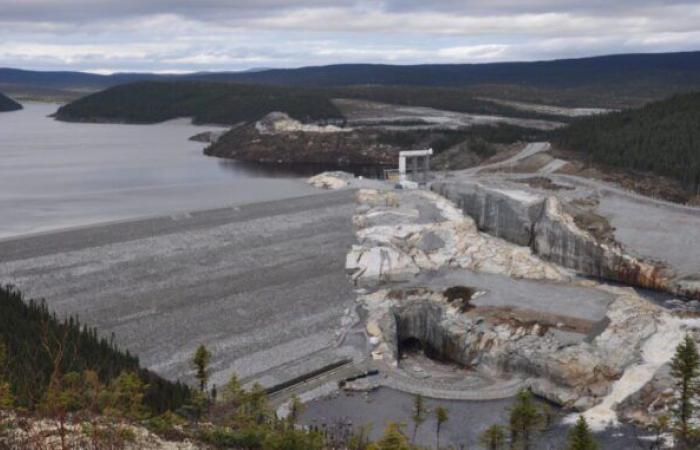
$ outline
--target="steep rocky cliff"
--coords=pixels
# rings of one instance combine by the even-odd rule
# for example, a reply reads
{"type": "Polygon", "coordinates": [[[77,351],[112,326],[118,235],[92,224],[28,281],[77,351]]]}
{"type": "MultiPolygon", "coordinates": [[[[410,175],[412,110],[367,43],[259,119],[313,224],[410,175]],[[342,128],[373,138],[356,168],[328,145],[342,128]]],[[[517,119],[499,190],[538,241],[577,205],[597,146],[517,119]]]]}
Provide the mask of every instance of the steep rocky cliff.
{"type": "MultiPolygon", "coordinates": [[[[581,274],[641,287],[666,291],[693,299],[700,299],[700,278],[693,270],[700,272],[700,266],[689,264],[682,268],[676,267],[662,255],[642,254],[641,250],[624,246],[615,237],[616,230],[610,225],[598,206],[599,199],[598,194],[574,187],[561,192],[556,192],[550,188],[536,189],[529,187],[519,179],[511,180],[505,178],[486,177],[433,182],[432,190],[455,202],[465,213],[474,219],[479,229],[517,244],[530,247],[533,252],[544,259],[574,270],[581,274]]],[[[696,215],[688,215],[688,220],[696,220],[696,215]]],[[[690,244],[696,237],[686,236],[690,244]]],[[[674,236],[671,231],[666,238],[672,240],[674,236]]],[[[661,217],[665,212],[660,207],[658,213],[661,217]]]]}

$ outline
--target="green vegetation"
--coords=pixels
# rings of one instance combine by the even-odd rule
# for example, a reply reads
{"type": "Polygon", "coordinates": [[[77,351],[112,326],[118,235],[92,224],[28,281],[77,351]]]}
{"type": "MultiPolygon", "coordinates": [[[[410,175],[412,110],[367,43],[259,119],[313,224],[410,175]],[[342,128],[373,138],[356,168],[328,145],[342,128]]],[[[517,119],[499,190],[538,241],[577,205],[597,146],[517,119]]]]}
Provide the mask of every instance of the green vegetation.
{"type": "Polygon", "coordinates": [[[504,427],[500,425],[492,425],[482,432],[479,440],[482,446],[488,450],[501,450],[505,447],[506,439],[506,435],[504,427]]]}
{"type": "Polygon", "coordinates": [[[411,441],[413,443],[415,443],[415,439],[419,428],[425,422],[426,418],[427,412],[424,399],[422,395],[419,394],[413,397],[414,399],[411,419],[413,422],[413,429],[411,441]]]}
{"type": "Polygon", "coordinates": [[[327,89],[329,95],[336,98],[363,100],[407,106],[426,107],[449,111],[487,115],[495,115],[512,117],[535,118],[563,121],[568,120],[567,118],[550,114],[544,114],[515,108],[499,104],[477,97],[473,90],[458,88],[406,86],[351,86],[339,88],[327,89]]]}
{"type": "Polygon", "coordinates": [[[302,88],[285,88],[279,87],[197,82],[160,82],[150,81],[117,86],[84,97],[59,108],[55,116],[60,120],[73,121],[155,123],[181,117],[191,117],[195,123],[233,124],[256,120],[273,111],[281,111],[302,122],[333,119],[342,119],[342,115],[328,97],[315,91],[302,88]]]}
{"type": "Polygon", "coordinates": [[[442,406],[437,406],[434,411],[435,418],[436,424],[436,449],[440,450],[440,433],[444,424],[449,420],[448,410],[442,406]]]}
{"type": "Polygon", "coordinates": [[[204,392],[207,386],[209,375],[209,371],[208,367],[212,355],[204,345],[200,345],[197,349],[192,360],[192,365],[196,372],[194,377],[198,380],[200,391],[204,392]]]}
{"type": "Polygon", "coordinates": [[[554,140],[560,147],[584,153],[590,161],[636,170],[645,171],[674,178],[683,184],[689,191],[696,193],[700,192],[700,104],[700,93],[675,96],[669,99],[649,104],[639,109],[630,110],[576,120],[570,126],[554,132],[554,140]]]}
{"type": "Polygon", "coordinates": [[[569,432],[568,439],[567,450],[598,450],[599,446],[596,441],[584,417],[580,415],[575,425],[569,432]]]}
{"type": "Polygon", "coordinates": [[[5,112],[18,110],[22,109],[22,105],[13,100],[2,93],[0,93],[0,112],[5,112]]]}
{"type": "Polygon", "coordinates": [[[691,425],[698,393],[700,372],[700,359],[695,341],[690,335],[686,335],[683,341],[677,346],[675,354],[671,362],[671,375],[675,378],[678,395],[677,404],[674,410],[675,424],[675,431],[682,448],[694,448],[693,443],[697,444],[698,430],[691,425]]]}
{"type": "Polygon", "coordinates": [[[525,111],[477,98],[465,89],[433,88],[402,86],[374,86],[331,88],[310,88],[185,81],[144,81],[112,87],[100,92],[88,95],[59,108],[55,116],[60,120],[71,121],[144,123],[155,123],[180,117],[192,117],[195,123],[214,123],[231,125],[236,123],[254,121],[273,111],[284,112],[302,122],[343,120],[342,112],[332,102],[333,97],[364,100],[410,106],[420,106],[468,113],[563,120],[567,118],[525,111]]]}
{"type": "Polygon", "coordinates": [[[0,286],[0,356],[5,360],[0,373],[0,395],[7,403],[7,386],[9,385],[14,405],[29,410],[39,410],[65,391],[78,391],[88,385],[109,386],[122,389],[124,384],[140,384],[143,388],[143,402],[148,411],[158,414],[168,410],[175,410],[187,402],[190,396],[190,388],[179,383],[171,383],[140,367],[136,357],[118,349],[113,341],[99,337],[95,329],[82,326],[77,319],[70,317],[60,321],[55,314],[50,314],[45,304],[34,300],[25,301],[21,293],[10,286],[0,286]]]}
{"type": "Polygon", "coordinates": [[[512,447],[524,450],[529,450],[532,448],[535,435],[540,431],[543,421],[543,415],[533,400],[529,391],[525,390],[521,390],[517,395],[515,403],[510,412],[509,425],[512,447]]]}

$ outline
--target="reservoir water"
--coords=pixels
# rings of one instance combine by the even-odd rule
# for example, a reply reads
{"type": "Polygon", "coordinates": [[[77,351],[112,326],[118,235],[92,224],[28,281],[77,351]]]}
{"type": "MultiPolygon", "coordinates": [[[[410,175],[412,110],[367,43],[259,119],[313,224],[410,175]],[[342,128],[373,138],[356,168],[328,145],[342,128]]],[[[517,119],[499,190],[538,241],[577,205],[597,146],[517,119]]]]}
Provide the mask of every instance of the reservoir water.
{"type": "Polygon", "coordinates": [[[296,175],[277,171],[273,172],[243,164],[204,156],[201,151],[206,144],[189,141],[189,136],[218,127],[193,126],[187,118],[151,125],[93,124],[59,122],[49,117],[58,108],[56,104],[27,103],[21,111],[0,113],[0,238],[94,223],[293,197],[317,192],[296,175]]]}

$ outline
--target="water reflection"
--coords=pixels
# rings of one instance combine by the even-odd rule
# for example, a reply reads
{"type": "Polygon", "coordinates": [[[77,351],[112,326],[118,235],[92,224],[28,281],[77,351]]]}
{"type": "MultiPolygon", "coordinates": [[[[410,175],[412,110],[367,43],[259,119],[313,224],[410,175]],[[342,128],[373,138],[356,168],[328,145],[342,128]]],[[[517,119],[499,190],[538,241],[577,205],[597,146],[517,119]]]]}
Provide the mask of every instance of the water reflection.
{"type": "Polygon", "coordinates": [[[236,174],[244,174],[248,176],[284,178],[289,178],[308,177],[326,171],[343,171],[368,178],[379,178],[383,177],[384,171],[389,166],[367,165],[345,165],[321,163],[262,163],[217,159],[220,166],[224,169],[232,172],[236,174]]]}
{"type": "Polygon", "coordinates": [[[213,128],[193,126],[186,118],[153,125],[135,125],[68,123],[56,121],[49,117],[58,105],[30,103],[21,111],[0,114],[0,210],[4,213],[0,218],[0,238],[34,232],[120,219],[278,199],[317,193],[300,178],[316,170],[313,166],[288,168],[237,163],[204,156],[202,151],[205,144],[187,140],[193,135],[213,128]]]}

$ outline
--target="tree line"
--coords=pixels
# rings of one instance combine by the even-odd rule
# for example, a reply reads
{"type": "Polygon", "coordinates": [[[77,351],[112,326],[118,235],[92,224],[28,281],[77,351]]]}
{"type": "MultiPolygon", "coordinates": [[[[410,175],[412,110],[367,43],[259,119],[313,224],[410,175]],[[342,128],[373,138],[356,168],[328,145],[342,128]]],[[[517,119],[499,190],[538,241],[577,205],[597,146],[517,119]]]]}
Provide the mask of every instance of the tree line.
{"type": "Polygon", "coordinates": [[[78,319],[72,316],[62,319],[51,313],[44,302],[31,299],[25,299],[20,291],[10,286],[0,286],[0,343],[4,348],[6,356],[2,369],[3,375],[11,387],[15,406],[31,411],[39,408],[66,374],[83,374],[89,371],[102,383],[108,385],[122,376],[135,376],[145,387],[143,399],[145,407],[154,413],[160,413],[169,410],[176,410],[189,401],[190,388],[180,382],[174,383],[140,367],[138,358],[127,351],[121,351],[116,345],[113,337],[109,339],[99,336],[97,330],[81,324],[78,319]]]}
{"type": "Polygon", "coordinates": [[[680,181],[686,188],[694,193],[700,193],[700,119],[700,92],[682,95],[677,95],[669,99],[651,103],[639,109],[628,110],[576,120],[567,127],[554,132],[553,139],[560,147],[581,152],[589,161],[667,176],[680,181]]]}
{"type": "Polygon", "coordinates": [[[258,120],[270,112],[281,111],[302,122],[325,121],[344,124],[345,117],[332,100],[336,98],[363,100],[409,106],[420,106],[459,112],[532,118],[568,120],[564,117],[523,110],[477,98],[470,92],[464,89],[430,88],[407,86],[376,86],[321,88],[310,88],[192,81],[143,81],[116,86],[83,97],[59,108],[55,116],[60,120],[71,121],[110,121],[136,123],[155,123],[181,117],[191,117],[195,123],[230,125],[258,120]]]}

